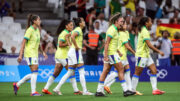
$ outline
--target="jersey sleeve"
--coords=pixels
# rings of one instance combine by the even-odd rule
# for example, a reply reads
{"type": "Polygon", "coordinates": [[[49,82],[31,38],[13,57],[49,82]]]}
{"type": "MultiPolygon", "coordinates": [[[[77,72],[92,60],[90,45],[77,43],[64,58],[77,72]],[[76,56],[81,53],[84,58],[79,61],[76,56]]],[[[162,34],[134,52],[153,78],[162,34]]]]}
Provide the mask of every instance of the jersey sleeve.
{"type": "Polygon", "coordinates": [[[25,35],[24,34],[24,39],[29,40],[32,34],[32,31],[29,29],[27,29],[25,35]]]}
{"type": "Polygon", "coordinates": [[[150,33],[147,31],[143,31],[142,35],[143,33],[143,42],[147,40],[150,40],[150,33]]]}
{"type": "Polygon", "coordinates": [[[108,29],[108,31],[106,33],[107,36],[111,38],[113,38],[115,34],[113,30],[108,29]]]}
{"type": "Polygon", "coordinates": [[[66,40],[65,41],[65,36],[66,34],[61,33],[63,34],[59,36],[59,41],[65,42],[66,40]]]}
{"type": "Polygon", "coordinates": [[[121,36],[122,44],[120,45],[123,45],[127,43],[128,43],[128,35],[125,35],[128,33],[124,34],[124,32],[121,36]]]}

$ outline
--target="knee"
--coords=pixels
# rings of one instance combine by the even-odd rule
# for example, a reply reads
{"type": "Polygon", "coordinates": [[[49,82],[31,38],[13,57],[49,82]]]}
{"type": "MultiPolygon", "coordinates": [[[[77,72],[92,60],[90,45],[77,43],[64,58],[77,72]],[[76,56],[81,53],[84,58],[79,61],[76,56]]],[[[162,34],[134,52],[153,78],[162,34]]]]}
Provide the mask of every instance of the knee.
{"type": "Polygon", "coordinates": [[[157,74],[157,69],[153,69],[152,71],[151,69],[151,74],[157,74]]]}

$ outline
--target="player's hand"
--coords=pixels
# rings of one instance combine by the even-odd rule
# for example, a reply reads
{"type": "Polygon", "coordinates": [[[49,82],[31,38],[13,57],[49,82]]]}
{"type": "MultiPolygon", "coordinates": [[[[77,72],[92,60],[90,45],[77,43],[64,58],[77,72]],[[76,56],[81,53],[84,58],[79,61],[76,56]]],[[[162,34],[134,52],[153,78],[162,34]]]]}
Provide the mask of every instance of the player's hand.
{"type": "Polygon", "coordinates": [[[19,56],[17,60],[19,64],[22,60],[22,56],[19,56]]]}
{"type": "Polygon", "coordinates": [[[121,53],[119,53],[119,56],[122,57],[124,55],[121,53]]]}
{"type": "Polygon", "coordinates": [[[161,51],[158,53],[162,56],[164,56],[164,53],[161,51]]]}
{"type": "Polygon", "coordinates": [[[74,49],[78,50],[81,48],[77,47],[74,49]]]}
{"type": "Polygon", "coordinates": [[[107,62],[109,61],[108,56],[104,56],[104,61],[107,62]]]}
{"type": "Polygon", "coordinates": [[[48,57],[46,53],[44,52],[43,51],[43,55],[46,61],[47,58],[48,60],[48,57]]]}
{"type": "Polygon", "coordinates": [[[91,51],[92,50],[95,50],[97,48],[95,47],[90,46],[91,51]]]}

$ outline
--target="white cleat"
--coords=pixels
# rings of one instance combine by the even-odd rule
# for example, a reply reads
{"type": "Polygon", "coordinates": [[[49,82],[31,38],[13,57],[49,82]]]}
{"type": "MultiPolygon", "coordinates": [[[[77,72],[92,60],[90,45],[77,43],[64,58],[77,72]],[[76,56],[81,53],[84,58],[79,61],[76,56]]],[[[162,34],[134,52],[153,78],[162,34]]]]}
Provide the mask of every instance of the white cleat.
{"type": "Polygon", "coordinates": [[[58,95],[62,95],[62,93],[58,90],[53,90],[54,93],[58,95]]]}
{"type": "Polygon", "coordinates": [[[95,94],[88,91],[87,92],[83,92],[83,95],[93,95],[95,94]]]}

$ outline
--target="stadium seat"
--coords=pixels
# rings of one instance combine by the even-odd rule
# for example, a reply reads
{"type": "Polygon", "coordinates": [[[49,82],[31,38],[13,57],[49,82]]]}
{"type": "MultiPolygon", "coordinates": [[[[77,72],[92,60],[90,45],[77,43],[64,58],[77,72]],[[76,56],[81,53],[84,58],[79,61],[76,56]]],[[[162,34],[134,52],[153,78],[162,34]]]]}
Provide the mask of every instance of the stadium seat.
{"type": "Polygon", "coordinates": [[[2,18],[2,23],[13,23],[14,21],[13,17],[7,16],[6,16],[2,18]]]}
{"type": "Polygon", "coordinates": [[[8,25],[1,23],[0,24],[0,31],[2,32],[6,32],[4,31],[8,30],[8,25]]]}
{"type": "Polygon", "coordinates": [[[16,31],[14,32],[16,33],[21,30],[21,24],[19,23],[13,23],[9,26],[10,30],[16,31]]]}

